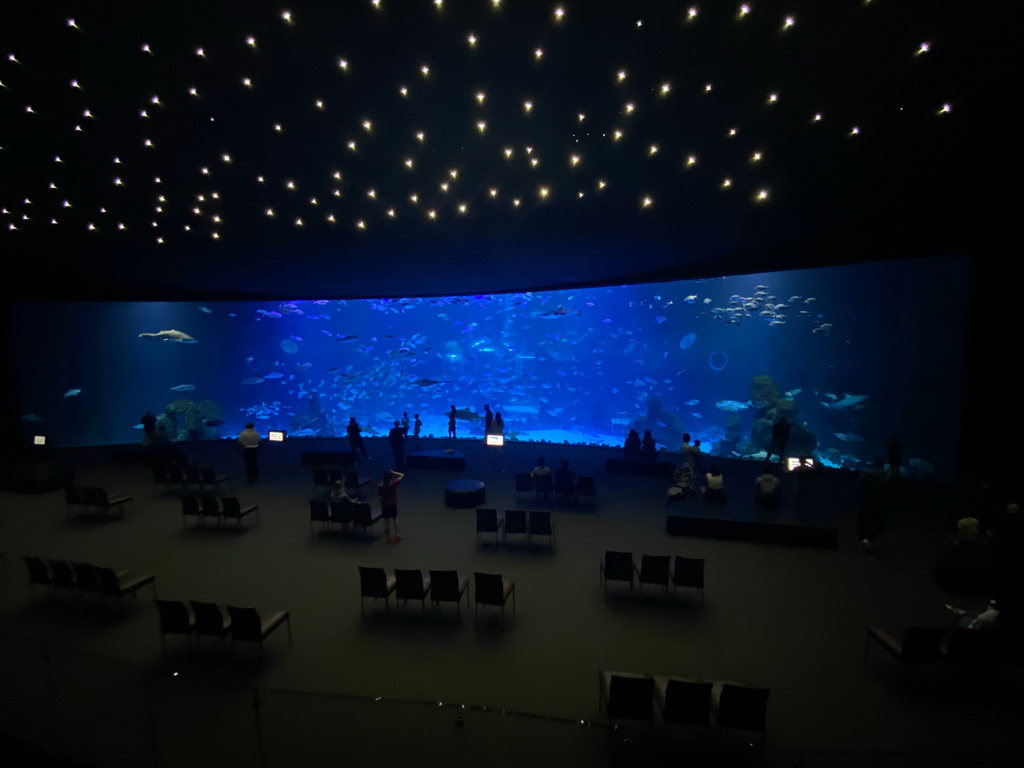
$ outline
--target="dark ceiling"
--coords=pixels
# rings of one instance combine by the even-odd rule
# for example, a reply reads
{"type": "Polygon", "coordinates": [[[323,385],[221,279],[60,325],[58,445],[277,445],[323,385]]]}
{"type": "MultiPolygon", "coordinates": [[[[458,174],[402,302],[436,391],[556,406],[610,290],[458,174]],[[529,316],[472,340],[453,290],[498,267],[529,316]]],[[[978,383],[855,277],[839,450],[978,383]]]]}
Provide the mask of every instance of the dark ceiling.
{"type": "Polygon", "coordinates": [[[984,254],[1000,250],[1010,207],[1000,189],[1016,172],[1000,155],[1006,121],[997,119],[1006,27],[981,4],[839,0],[834,2],[730,3],[444,0],[246,3],[243,2],[38,3],[5,13],[0,32],[0,251],[17,265],[7,282],[7,298],[336,297],[481,292],[700,276],[946,253],[984,254]]]}

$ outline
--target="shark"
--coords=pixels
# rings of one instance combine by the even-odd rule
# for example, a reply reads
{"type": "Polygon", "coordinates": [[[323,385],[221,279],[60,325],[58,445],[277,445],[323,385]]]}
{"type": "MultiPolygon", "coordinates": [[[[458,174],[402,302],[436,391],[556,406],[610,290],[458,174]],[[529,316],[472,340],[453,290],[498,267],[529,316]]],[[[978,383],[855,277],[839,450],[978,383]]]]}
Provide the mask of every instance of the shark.
{"type": "Polygon", "coordinates": [[[195,338],[184,332],[173,329],[159,331],[155,333],[139,333],[138,338],[157,339],[165,342],[170,341],[182,343],[198,343],[195,338]]]}
{"type": "Polygon", "coordinates": [[[821,404],[829,410],[836,410],[848,408],[856,406],[862,403],[868,399],[869,395],[852,395],[844,392],[844,397],[833,402],[829,402],[821,401],[821,404]]]}

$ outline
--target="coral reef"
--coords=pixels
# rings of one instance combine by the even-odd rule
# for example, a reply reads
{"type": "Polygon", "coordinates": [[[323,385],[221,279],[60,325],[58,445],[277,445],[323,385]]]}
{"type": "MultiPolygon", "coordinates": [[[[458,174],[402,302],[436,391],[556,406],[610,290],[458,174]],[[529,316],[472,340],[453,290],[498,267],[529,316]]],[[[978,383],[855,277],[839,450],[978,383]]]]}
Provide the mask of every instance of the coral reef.
{"type": "Polygon", "coordinates": [[[224,415],[220,405],[210,400],[195,401],[183,399],[173,401],[165,407],[164,413],[158,419],[158,427],[163,424],[172,440],[179,441],[214,440],[220,437],[218,426],[223,423],[224,415]]]}

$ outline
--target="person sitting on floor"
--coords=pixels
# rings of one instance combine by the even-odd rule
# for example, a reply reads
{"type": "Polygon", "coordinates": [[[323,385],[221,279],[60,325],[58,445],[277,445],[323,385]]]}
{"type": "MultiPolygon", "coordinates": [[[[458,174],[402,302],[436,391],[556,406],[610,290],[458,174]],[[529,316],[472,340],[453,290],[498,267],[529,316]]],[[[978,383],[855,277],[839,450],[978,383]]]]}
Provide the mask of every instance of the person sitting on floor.
{"type": "Polygon", "coordinates": [[[763,471],[762,475],[758,476],[755,481],[755,501],[763,507],[777,508],[781,503],[781,492],[780,481],[773,473],[771,464],[766,461],[763,467],[763,471]]]}
{"type": "Polygon", "coordinates": [[[646,430],[641,443],[641,454],[644,459],[649,460],[655,460],[657,457],[657,451],[656,442],[650,430],[646,430]]]}
{"type": "Polygon", "coordinates": [[[560,461],[560,468],[554,472],[555,484],[556,490],[561,493],[574,493],[575,485],[576,473],[569,468],[569,461],[563,457],[560,461]]]}
{"type": "Polygon", "coordinates": [[[727,496],[724,487],[724,478],[718,466],[713,464],[705,477],[705,484],[702,488],[703,497],[706,501],[723,503],[727,501],[727,496]]]}
{"type": "Polygon", "coordinates": [[[641,457],[642,443],[638,433],[635,429],[630,429],[624,445],[624,457],[628,460],[635,460],[641,457]]]}

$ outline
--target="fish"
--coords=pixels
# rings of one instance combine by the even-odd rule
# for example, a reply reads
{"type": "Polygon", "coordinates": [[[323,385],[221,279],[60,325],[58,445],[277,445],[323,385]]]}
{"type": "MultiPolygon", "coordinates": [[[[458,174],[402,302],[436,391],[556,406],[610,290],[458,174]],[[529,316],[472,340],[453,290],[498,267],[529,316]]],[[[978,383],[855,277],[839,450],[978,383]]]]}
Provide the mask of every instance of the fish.
{"type": "Polygon", "coordinates": [[[467,421],[483,421],[484,417],[468,409],[458,409],[455,413],[456,419],[467,421]]]}
{"type": "Polygon", "coordinates": [[[690,415],[694,418],[698,419],[702,419],[703,418],[701,414],[694,412],[690,415]]]}
{"type": "Polygon", "coordinates": [[[246,379],[241,382],[244,385],[252,385],[264,382],[264,378],[255,377],[246,379]]]}
{"type": "Polygon", "coordinates": [[[926,474],[932,474],[936,471],[934,466],[928,462],[923,460],[914,458],[909,460],[909,465],[914,468],[926,474]]]}
{"type": "Polygon", "coordinates": [[[80,394],[82,390],[77,388],[73,388],[66,391],[62,396],[66,399],[71,397],[75,397],[80,394]]]}
{"type": "Polygon", "coordinates": [[[812,303],[817,301],[818,300],[814,297],[809,297],[805,299],[804,298],[804,303],[807,304],[812,303]]]}
{"type": "Polygon", "coordinates": [[[575,315],[579,316],[583,313],[580,311],[572,311],[567,309],[561,304],[557,309],[546,312],[539,315],[543,318],[552,318],[563,317],[575,314],[575,315]]]}
{"type": "Polygon", "coordinates": [[[799,388],[795,388],[795,389],[785,392],[784,395],[787,398],[791,399],[803,391],[799,388]]]}
{"type": "Polygon", "coordinates": [[[751,401],[742,402],[731,400],[716,401],[716,408],[728,412],[739,412],[751,407],[751,401]]]}
{"type": "Polygon", "coordinates": [[[750,454],[742,454],[732,451],[732,455],[742,459],[747,459],[751,460],[762,461],[767,458],[767,451],[763,450],[750,454]]]}
{"type": "Polygon", "coordinates": [[[865,438],[862,437],[853,433],[840,433],[836,432],[838,433],[834,433],[837,438],[844,442],[865,442],[865,438]]]}
{"type": "Polygon", "coordinates": [[[711,298],[706,298],[703,300],[703,304],[707,305],[708,304],[712,303],[712,302],[711,298]]]}
{"type": "Polygon", "coordinates": [[[209,314],[213,312],[210,308],[203,306],[199,306],[198,309],[203,312],[209,314]]]}
{"type": "Polygon", "coordinates": [[[274,379],[283,378],[284,374],[277,372],[273,372],[267,374],[263,379],[274,379]]]}
{"type": "Polygon", "coordinates": [[[700,400],[698,399],[690,399],[685,402],[685,405],[689,406],[693,406],[699,404],[700,400]]]}
{"type": "Polygon", "coordinates": [[[307,370],[312,367],[312,363],[303,363],[299,364],[296,366],[297,370],[307,370]]]}
{"type": "Polygon", "coordinates": [[[426,387],[433,386],[442,383],[450,383],[450,380],[437,380],[422,378],[420,378],[410,383],[415,386],[426,387]]]}
{"type": "Polygon", "coordinates": [[[322,429],[318,429],[314,430],[310,428],[306,428],[295,431],[287,433],[291,437],[308,437],[317,435],[322,429]]]}
{"type": "MultiPolygon", "coordinates": [[[[829,402],[821,401],[821,404],[828,409],[833,410],[839,410],[859,405],[868,399],[869,395],[858,395],[844,394],[843,399],[837,399],[833,402],[829,402]]],[[[836,398],[835,394],[830,397],[836,398]]],[[[828,395],[831,393],[825,393],[828,395]]]]}
{"type": "Polygon", "coordinates": [[[191,391],[196,389],[196,385],[186,384],[182,384],[169,388],[173,391],[182,392],[187,391],[191,391]]]}
{"type": "Polygon", "coordinates": [[[343,335],[345,336],[340,336],[336,338],[336,342],[349,342],[354,341],[360,338],[358,335],[343,335]]]}
{"type": "MultiPolygon", "coordinates": [[[[23,421],[34,422],[42,422],[47,420],[33,413],[28,414],[24,414],[20,417],[23,421]]],[[[143,425],[139,425],[140,427],[143,425]]]]}
{"type": "Polygon", "coordinates": [[[660,325],[661,324],[667,321],[668,318],[664,316],[658,316],[655,320],[656,323],[660,325]]]}
{"type": "Polygon", "coordinates": [[[195,338],[184,332],[174,329],[168,329],[159,331],[155,333],[139,333],[138,338],[159,339],[165,342],[169,341],[183,343],[198,343],[195,338]]]}

